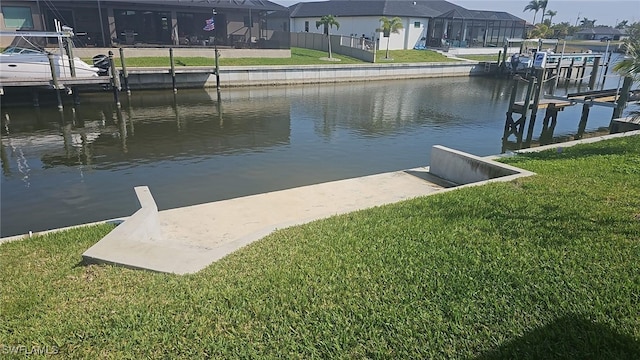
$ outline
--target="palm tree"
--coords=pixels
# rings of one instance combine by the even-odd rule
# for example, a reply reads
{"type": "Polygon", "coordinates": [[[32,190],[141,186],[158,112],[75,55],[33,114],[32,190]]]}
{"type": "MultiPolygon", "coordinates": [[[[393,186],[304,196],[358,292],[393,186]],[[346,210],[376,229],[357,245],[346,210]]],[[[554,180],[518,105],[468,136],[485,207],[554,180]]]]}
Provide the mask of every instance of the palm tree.
{"type": "Polygon", "coordinates": [[[320,26],[324,25],[324,31],[327,36],[328,40],[328,58],[332,58],[330,30],[331,26],[335,26],[338,30],[340,25],[333,15],[326,15],[321,17],[320,21],[316,21],[316,26],[317,30],[320,26]]]}
{"type": "Polygon", "coordinates": [[[624,59],[616,64],[613,69],[617,72],[626,77],[627,76],[632,77],[634,81],[640,81],[640,41],[629,38],[625,40],[625,45],[627,50],[624,59]]]}
{"type": "Polygon", "coordinates": [[[580,21],[580,23],[581,27],[586,28],[592,28],[595,26],[595,22],[598,20],[594,19],[592,20],[585,17],[580,21]]]}
{"type": "Polygon", "coordinates": [[[387,45],[385,59],[389,59],[389,49],[390,33],[399,33],[399,30],[403,28],[402,22],[401,18],[397,17],[390,19],[381,16],[380,20],[381,24],[381,28],[375,30],[378,32],[383,32],[384,36],[387,37],[387,45]]]}
{"type": "Polygon", "coordinates": [[[535,28],[530,31],[529,36],[531,38],[548,38],[554,34],[553,30],[552,30],[545,24],[539,23],[541,24],[536,24],[535,28]]]}
{"type": "Polygon", "coordinates": [[[557,15],[557,11],[549,10],[547,10],[546,13],[547,16],[549,16],[549,24],[553,23],[552,22],[553,17],[557,15]]]}
{"type": "Polygon", "coordinates": [[[620,22],[615,26],[615,29],[625,29],[628,25],[628,20],[624,20],[620,22]]]}
{"type": "Polygon", "coordinates": [[[539,5],[542,11],[542,15],[541,22],[542,24],[544,21],[545,14],[548,3],[548,0],[538,0],[539,5]]]}
{"type": "Polygon", "coordinates": [[[529,4],[524,8],[523,12],[526,11],[534,11],[533,24],[535,24],[535,19],[537,15],[537,12],[541,9],[540,2],[537,0],[531,0],[529,4]]]}
{"type": "MultiPolygon", "coordinates": [[[[635,82],[640,81],[640,39],[635,37],[632,37],[625,39],[624,43],[626,47],[626,55],[623,60],[617,63],[613,68],[613,69],[625,77],[630,77],[635,82]]],[[[629,113],[633,119],[640,119],[640,111],[634,110],[629,113]]]]}

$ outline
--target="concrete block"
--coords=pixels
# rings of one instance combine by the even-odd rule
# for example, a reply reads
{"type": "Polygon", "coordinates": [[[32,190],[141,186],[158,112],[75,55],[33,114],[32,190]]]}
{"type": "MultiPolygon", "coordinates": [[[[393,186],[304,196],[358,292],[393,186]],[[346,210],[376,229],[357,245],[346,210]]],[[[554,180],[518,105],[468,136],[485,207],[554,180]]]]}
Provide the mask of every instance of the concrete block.
{"type": "Polygon", "coordinates": [[[640,117],[627,117],[623,118],[612,119],[611,128],[610,130],[611,134],[640,130],[640,117]]]}
{"type": "Polygon", "coordinates": [[[503,177],[524,175],[528,176],[534,174],[525,170],[459,151],[438,145],[432,147],[429,172],[433,175],[456,184],[463,185],[480,182],[503,177]]]}

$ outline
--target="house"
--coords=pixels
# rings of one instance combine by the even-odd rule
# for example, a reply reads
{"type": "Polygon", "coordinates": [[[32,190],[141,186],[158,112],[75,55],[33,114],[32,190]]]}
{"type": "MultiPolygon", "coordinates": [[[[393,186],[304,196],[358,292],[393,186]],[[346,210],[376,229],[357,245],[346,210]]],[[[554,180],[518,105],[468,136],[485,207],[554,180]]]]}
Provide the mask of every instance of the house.
{"type": "MultiPolygon", "coordinates": [[[[197,46],[208,45],[215,40],[218,45],[280,49],[288,49],[290,40],[289,29],[289,12],[287,8],[266,0],[161,0],[1,0],[0,28],[3,32],[36,31],[55,31],[54,20],[60,20],[62,24],[73,28],[81,43],[87,46],[99,46],[170,45],[197,46]],[[205,30],[206,20],[214,18],[214,24],[205,30]]],[[[2,36],[0,46],[6,46],[13,40],[2,36]]]]}
{"type": "Polygon", "coordinates": [[[526,21],[505,12],[470,10],[444,0],[423,1],[377,0],[330,0],[326,1],[299,3],[290,7],[290,32],[310,32],[321,33],[325,30],[316,28],[316,22],[324,15],[334,15],[340,24],[340,28],[331,30],[332,34],[361,37],[379,40],[385,35],[377,30],[381,25],[380,18],[384,16],[388,18],[399,17],[404,27],[399,32],[390,34],[389,41],[389,50],[431,47],[473,47],[502,46],[508,38],[526,38],[526,21]]]}
{"type": "Polygon", "coordinates": [[[592,28],[586,28],[579,31],[574,34],[574,39],[591,40],[600,40],[604,41],[609,40],[622,40],[626,35],[626,31],[623,29],[616,29],[612,27],[608,26],[599,26],[592,28]]]}

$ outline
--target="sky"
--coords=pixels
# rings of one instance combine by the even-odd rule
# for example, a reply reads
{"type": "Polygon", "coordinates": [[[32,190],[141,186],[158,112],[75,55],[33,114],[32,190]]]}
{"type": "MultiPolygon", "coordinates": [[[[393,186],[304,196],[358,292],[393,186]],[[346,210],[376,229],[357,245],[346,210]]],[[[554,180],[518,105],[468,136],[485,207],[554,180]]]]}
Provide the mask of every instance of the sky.
{"type": "MultiPolygon", "coordinates": [[[[558,13],[553,19],[553,23],[568,22],[574,25],[585,17],[591,20],[596,20],[595,25],[609,25],[614,26],[622,20],[628,20],[629,23],[640,22],[640,1],[636,0],[548,0],[547,10],[552,10],[558,13]]],[[[447,0],[450,2],[472,10],[481,10],[504,11],[528,21],[532,23],[534,14],[532,11],[523,12],[530,0],[447,0]]],[[[287,6],[300,2],[307,2],[315,0],[300,0],[296,1],[282,0],[270,0],[276,3],[287,6]]],[[[539,11],[536,18],[536,22],[539,22],[541,15],[541,11],[539,11]]]]}

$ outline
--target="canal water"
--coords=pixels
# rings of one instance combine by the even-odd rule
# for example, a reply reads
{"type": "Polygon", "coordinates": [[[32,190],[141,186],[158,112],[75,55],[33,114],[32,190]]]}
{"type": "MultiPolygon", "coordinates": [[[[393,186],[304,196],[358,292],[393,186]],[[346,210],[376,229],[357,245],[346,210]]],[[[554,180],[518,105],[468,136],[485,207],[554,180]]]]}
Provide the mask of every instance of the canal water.
{"type": "MultiPolygon", "coordinates": [[[[39,108],[2,106],[1,179],[1,237],[131,215],[139,207],[132,187],[143,185],[149,186],[161,210],[323,182],[428,165],[431,146],[439,144],[482,156],[501,153],[503,130],[512,81],[494,78],[453,78],[363,82],[299,86],[223,89],[219,100],[215,90],[181,90],[175,95],[170,91],[134,91],[130,98],[124,97],[121,110],[115,107],[110,93],[83,95],[81,105],[67,104],[62,113],[52,105],[39,108]]],[[[574,106],[560,113],[553,139],[573,139],[578,128],[581,106],[574,106]]],[[[612,109],[593,107],[586,130],[590,132],[609,126],[612,109]]],[[[541,111],[533,140],[540,139],[541,111]]],[[[607,80],[615,87],[617,78],[607,80]]]]}

